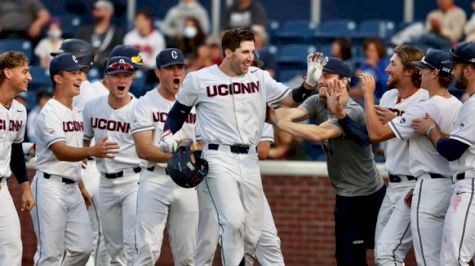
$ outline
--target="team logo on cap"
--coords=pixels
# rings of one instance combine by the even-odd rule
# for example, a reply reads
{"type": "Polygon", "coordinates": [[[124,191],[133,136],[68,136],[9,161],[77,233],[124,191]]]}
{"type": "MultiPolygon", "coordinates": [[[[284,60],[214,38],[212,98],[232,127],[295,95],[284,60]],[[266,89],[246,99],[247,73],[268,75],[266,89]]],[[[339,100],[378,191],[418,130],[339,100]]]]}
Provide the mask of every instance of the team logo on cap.
{"type": "Polygon", "coordinates": [[[120,59],[119,62],[119,63],[124,64],[125,64],[125,63],[124,59],[120,59]]]}
{"type": "Polygon", "coordinates": [[[78,63],[78,61],[75,55],[72,55],[72,58],[75,63],[78,63]]]}
{"type": "Polygon", "coordinates": [[[177,59],[178,55],[176,51],[172,51],[171,54],[171,55],[173,59],[177,59]]]}

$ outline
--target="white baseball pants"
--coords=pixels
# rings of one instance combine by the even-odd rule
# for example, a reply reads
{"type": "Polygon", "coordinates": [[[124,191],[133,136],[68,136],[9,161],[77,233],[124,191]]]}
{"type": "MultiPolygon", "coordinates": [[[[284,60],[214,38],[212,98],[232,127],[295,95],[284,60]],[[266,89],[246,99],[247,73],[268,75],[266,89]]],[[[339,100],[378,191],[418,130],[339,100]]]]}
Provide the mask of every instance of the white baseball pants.
{"type": "Polygon", "coordinates": [[[469,265],[470,262],[475,254],[475,192],[475,179],[469,178],[470,179],[458,180],[453,186],[453,190],[450,204],[445,219],[441,251],[440,265],[448,266],[457,265],[469,265]]]}
{"type": "Polygon", "coordinates": [[[440,264],[440,256],[442,236],[445,216],[450,203],[450,199],[452,182],[450,178],[424,178],[418,177],[414,190],[411,207],[411,228],[413,239],[413,243],[417,264],[423,266],[431,266],[440,264]]]}
{"type": "Polygon", "coordinates": [[[34,263],[38,266],[70,266],[85,265],[92,251],[92,232],[91,225],[84,200],[77,184],[65,184],[60,179],[53,176],[49,179],[45,179],[42,172],[37,171],[32,185],[32,192],[37,204],[31,211],[32,220],[38,243],[38,249],[34,257],[34,263]]]}
{"type": "MultiPolygon", "coordinates": [[[[256,247],[261,233],[263,221],[264,197],[257,154],[253,148],[250,154],[235,154],[228,151],[214,150],[205,149],[203,153],[204,158],[208,161],[209,167],[209,172],[202,183],[199,185],[198,194],[205,194],[199,199],[204,201],[203,205],[205,209],[213,209],[215,213],[214,217],[215,223],[219,223],[219,236],[218,240],[221,246],[222,262],[224,266],[238,266],[246,254],[246,264],[250,263],[254,260],[256,247]]],[[[203,238],[204,232],[198,231],[199,239],[203,238]]],[[[210,252],[204,252],[207,254],[213,254],[216,247],[214,246],[210,252]]]]}
{"type": "Polygon", "coordinates": [[[137,201],[136,249],[136,255],[133,264],[143,266],[153,266],[159,258],[163,239],[163,232],[166,224],[167,225],[170,244],[175,266],[188,266],[195,265],[196,240],[198,221],[198,202],[196,189],[188,189],[180,187],[174,183],[172,179],[165,172],[164,168],[156,166],[154,172],[144,169],[141,174],[137,201]]]}
{"type": "Polygon", "coordinates": [[[22,247],[20,223],[18,215],[12,198],[8,188],[6,179],[2,179],[0,183],[0,232],[0,265],[20,266],[22,261],[22,247]]]}
{"type": "Polygon", "coordinates": [[[99,192],[99,209],[100,217],[105,243],[106,249],[111,259],[110,265],[131,265],[133,261],[135,253],[135,235],[138,182],[140,177],[140,173],[135,173],[130,175],[125,175],[119,178],[111,179],[101,176],[99,192]]]}
{"type": "Polygon", "coordinates": [[[412,236],[410,226],[410,209],[405,203],[404,199],[407,194],[415,185],[415,181],[405,181],[398,183],[390,183],[387,188],[386,193],[379,212],[375,232],[375,249],[374,251],[376,264],[382,266],[397,266],[404,265],[404,260],[408,252],[412,245],[412,236]]]}

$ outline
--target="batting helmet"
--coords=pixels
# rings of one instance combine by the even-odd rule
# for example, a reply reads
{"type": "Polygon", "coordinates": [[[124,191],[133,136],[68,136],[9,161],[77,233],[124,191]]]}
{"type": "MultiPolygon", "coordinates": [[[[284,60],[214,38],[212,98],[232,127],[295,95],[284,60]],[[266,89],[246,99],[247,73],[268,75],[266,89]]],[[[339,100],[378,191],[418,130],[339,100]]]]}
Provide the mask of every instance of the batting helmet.
{"type": "Polygon", "coordinates": [[[79,39],[65,39],[61,44],[59,51],[50,53],[52,57],[62,53],[71,53],[75,55],[78,60],[80,64],[85,65],[92,66],[94,59],[95,55],[95,51],[91,44],[83,40],[79,39]]]}
{"type": "Polygon", "coordinates": [[[203,179],[208,173],[208,162],[204,159],[198,157],[195,153],[191,151],[192,141],[187,139],[178,146],[177,150],[172,157],[168,162],[167,167],[167,172],[176,184],[182,187],[187,188],[191,188],[197,186],[203,179]]]}

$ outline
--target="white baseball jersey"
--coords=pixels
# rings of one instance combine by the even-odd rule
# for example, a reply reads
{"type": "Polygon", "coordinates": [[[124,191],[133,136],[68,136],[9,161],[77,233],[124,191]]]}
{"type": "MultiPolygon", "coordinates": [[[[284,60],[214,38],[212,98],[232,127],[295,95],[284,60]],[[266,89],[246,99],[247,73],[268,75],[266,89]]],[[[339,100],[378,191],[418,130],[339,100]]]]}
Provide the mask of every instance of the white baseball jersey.
{"type": "Polygon", "coordinates": [[[274,80],[267,72],[251,66],[246,74],[236,77],[230,77],[223,73],[216,64],[194,72],[188,73],[177,96],[177,101],[187,106],[196,106],[197,114],[199,118],[198,129],[204,142],[231,145],[237,144],[250,145],[257,145],[260,139],[265,118],[267,104],[275,106],[291,91],[285,85],[274,80]]]}
{"type": "MultiPolygon", "coordinates": [[[[153,130],[153,144],[158,147],[160,141],[160,137],[163,131],[165,121],[166,121],[169,111],[175,102],[167,100],[159,93],[157,89],[153,89],[140,98],[133,106],[129,121],[131,121],[131,134],[144,131],[153,130]]],[[[196,119],[196,115],[193,108],[185,121],[185,123],[180,131],[175,133],[177,140],[185,138],[195,139],[194,134],[196,119]]],[[[146,161],[146,166],[149,167],[156,165],[146,161]]]]}
{"type": "Polygon", "coordinates": [[[91,100],[101,96],[107,95],[109,94],[109,90],[105,87],[101,80],[97,80],[91,83],[90,81],[86,80],[81,83],[80,88],[80,94],[74,97],[73,98],[73,105],[80,110],[83,110],[86,103],[87,103],[91,100]]]}
{"type": "MultiPolygon", "coordinates": [[[[400,140],[395,138],[386,141],[385,146],[385,167],[389,173],[397,175],[411,175],[409,171],[409,144],[407,140],[400,140]]],[[[401,101],[399,97],[399,91],[396,89],[391,89],[383,94],[380,100],[380,105],[389,109],[397,115],[395,116],[400,116],[404,114],[408,108],[418,103],[418,102],[427,100],[429,97],[427,90],[423,89],[419,89],[409,97],[401,101]]]]}
{"type": "Polygon", "coordinates": [[[268,141],[272,143],[274,143],[274,129],[272,125],[266,122],[264,125],[260,141],[268,141]]]}
{"type": "Polygon", "coordinates": [[[158,30],[153,30],[151,33],[144,37],[139,34],[136,30],[132,30],[132,31],[126,34],[124,38],[124,44],[132,46],[140,50],[140,54],[142,58],[144,67],[151,69],[154,68],[156,63],[155,60],[156,57],[160,51],[166,48],[165,40],[162,34],[158,30]]]}
{"type": "Polygon", "coordinates": [[[0,177],[10,177],[12,173],[10,167],[11,155],[11,151],[12,143],[22,143],[24,138],[26,125],[26,119],[27,113],[25,107],[17,101],[13,100],[11,105],[9,109],[0,104],[0,177]]]}
{"type": "Polygon", "coordinates": [[[51,145],[59,141],[65,141],[67,146],[76,147],[83,147],[83,123],[82,112],[75,107],[70,109],[53,98],[48,101],[42,109],[36,120],[35,126],[38,137],[36,148],[36,160],[37,170],[50,174],[62,176],[75,181],[80,181],[82,174],[82,161],[76,162],[59,161],[50,148],[51,145]]]}
{"type": "Polygon", "coordinates": [[[457,140],[470,146],[463,154],[459,159],[450,162],[450,167],[453,174],[465,172],[467,177],[475,177],[475,119],[473,118],[473,114],[475,111],[475,97],[473,94],[462,106],[454,123],[454,125],[450,134],[450,138],[457,140]]]}
{"type": "Polygon", "coordinates": [[[134,104],[137,101],[134,97],[129,104],[119,109],[113,109],[108,102],[108,96],[103,96],[92,100],[86,104],[83,111],[84,127],[84,139],[89,140],[93,138],[97,141],[107,137],[107,141],[119,143],[120,148],[114,159],[101,158],[97,158],[97,166],[100,172],[105,173],[115,173],[124,169],[137,167],[141,162],[136,153],[133,139],[130,133],[130,124],[128,119],[134,104]]]}
{"type": "Polygon", "coordinates": [[[427,112],[437,124],[443,132],[450,132],[452,128],[455,119],[462,104],[456,97],[445,98],[437,95],[425,101],[411,107],[401,116],[395,118],[389,122],[389,126],[397,138],[401,140],[409,140],[409,168],[412,175],[417,177],[425,173],[434,173],[449,177],[451,174],[449,167],[449,162],[437,152],[429,139],[425,136],[420,135],[411,128],[412,119],[423,118],[427,112]]]}

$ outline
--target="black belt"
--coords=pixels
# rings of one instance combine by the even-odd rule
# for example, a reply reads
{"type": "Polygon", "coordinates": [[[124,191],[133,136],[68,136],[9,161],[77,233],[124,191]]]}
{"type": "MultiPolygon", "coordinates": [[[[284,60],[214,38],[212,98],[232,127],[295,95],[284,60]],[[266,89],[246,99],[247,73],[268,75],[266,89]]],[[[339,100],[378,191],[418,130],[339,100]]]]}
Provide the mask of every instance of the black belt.
{"type": "MultiPolygon", "coordinates": [[[[230,150],[232,153],[239,154],[248,154],[251,146],[241,145],[230,145],[230,150]]],[[[219,148],[219,144],[208,144],[208,149],[211,150],[218,150],[219,148]]],[[[257,151],[257,145],[256,147],[256,153],[257,151]]]]}
{"type": "MultiPolygon", "coordinates": [[[[401,177],[397,175],[389,174],[389,178],[390,182],[397,183],[397,182],[401,182],[402,180],[402,178],[401,177]]],[[[409,176],[404,176],[408,178],[406,179],[410,181],[412,180],[416,180],[416,177],[412,176],[411,176],[407,175],[409,176]]]]}
{"type": "Polygon", "coordinates": [[[433,173],[429,173],[430,177],[434,179],[439,178],[446,178],[446,177],[439,174],[433,173]]]}
{"type": "Polygon", "coordinates": [[[89,161],[93,161],[94,159],[94,157],[88,157],[87,160],[89,161]]]}
{"type": "MultiPolygon", "coordinates": [[[[148,171],[153,172],[154,171],[156,167],[154,166],[146,168],[148,171]]],[[[168,172],[166,168],[165,169],[165,173],[168,174],[168,172]]]]}
{"type": "MultiPolygon", "coordinates": [[[[124,176],[124,171],[119,171],[121,172],[111,173],[104,173],[104,176],[108,179],[113,179],[120,178],[124,176]]],[[[139,173],[141,171],[141,167],[136,167],[132,169],[134,172],[135,173],[139,173]]]]}
{"type": "MultiPolygon", "coordinates": [[[[61,177],[62,182],[66,184],[72,184],[76,183],[76,181],[63,177],[61,177]]],[[[43,172],[43,177],[46,179],[50,179],[51,175],[52,174],[44,173],[43,172]]]]}

